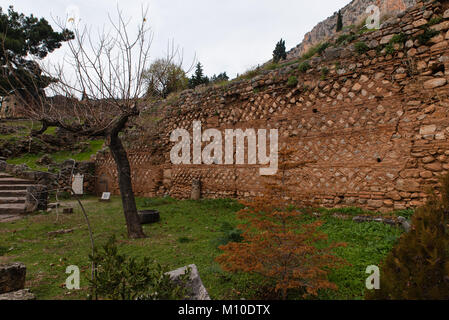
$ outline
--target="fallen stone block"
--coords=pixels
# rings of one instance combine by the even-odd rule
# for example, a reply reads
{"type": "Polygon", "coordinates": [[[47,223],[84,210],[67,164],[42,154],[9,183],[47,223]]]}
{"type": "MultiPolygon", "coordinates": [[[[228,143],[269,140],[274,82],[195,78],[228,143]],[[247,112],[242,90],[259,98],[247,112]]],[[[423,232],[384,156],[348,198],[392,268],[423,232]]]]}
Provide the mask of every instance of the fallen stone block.
{"type": "Polygon", "coordinates": [[[29,289],[24,289],[4,294],[0,294],[0,301],[5,300],[15,301],[28,300],[34,300],[36,299],[35,295],[29,292],[29,289]]]}
{"type": "Polygon", "coordinates": [[[24,289],[25,284],[26,272],[26,266],[21,263],[15,263],[11,264],[5,265],[0,265],[0,294],[7,293],[24,289]]]}
{"type": "Polygon", "coordinates": [[[211,300],[209,295],[201,280],[198,270],[195,264],[187,266],[168,272],[172,280],[176,282],[180,276],[184,275],[189,268],[191,269],[190,277],[190,281],[186,284],[187,288],[190,292],[190,298],[187,300],[211,300]]]}

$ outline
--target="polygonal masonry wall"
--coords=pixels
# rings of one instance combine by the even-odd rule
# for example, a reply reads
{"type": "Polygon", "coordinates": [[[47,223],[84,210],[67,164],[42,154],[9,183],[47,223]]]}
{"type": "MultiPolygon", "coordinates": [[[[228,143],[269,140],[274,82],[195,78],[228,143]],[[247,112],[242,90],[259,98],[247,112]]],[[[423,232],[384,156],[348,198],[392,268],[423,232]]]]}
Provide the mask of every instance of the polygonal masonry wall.
{"type": "MultiPolygon", "coordinates": [[[[327,206],[343,206],[354,205],[373,210],[407,209],[422,204],[426,197],[426,188],[436,186],[439,176],[449,170],[449,101],[447,80],[449,76],[449,2],[428,1],[418,3],[380,30],[362,35],[350,46],[327,49],[322,57],[310,59],[311,68],[305,74],[298,70],[298,63],[277,70],[263,72],[253,79],[233,82],[226,86],[216,86],[185,91],[176,99],[168,100],[161,106],[157,115],[161,119],[128,138],[133,144],[129,151],[135,193],[140,196],[170,195],[177,198],[190,198],[193,178],[201,178],[202,196],[211,198],[232,197],[241,198],[254,196],[263,191],[264,179],[259,174],[259,167],[250,165],[171,165],[170,151],[174,144],[169,141],[172,130],[182,127],[191,133],[193,121],[201,121],[204,130],[214,127],[224,133],[224,129],[279,129],[279,146],[294,146],[297,160],[311,162],[303,167],[292,170],[288,173],[289,184],[293,183],[290,198],[316,200],[327,206]],[[417,38],[426,28],[440,31],[427,44],[421,45],[417,38]],[[394,44],[387,54],[385,49],[394,35],[404,33],[409,38],[405,44],[394,44]],[[365,42],[371,49],[364,53],[356,54],[355,42],[365,42]],[[288,78],[296,75],[298,83],[295,87],[288,86],[288,78]]],[[[115,164],[110,154],[97,155],[96,172],[98,179],[97,190],[118,193],[115,164]]],[[[144,112],[142,116],[146,123],[152,123],[153,115],[144,112]]]]}

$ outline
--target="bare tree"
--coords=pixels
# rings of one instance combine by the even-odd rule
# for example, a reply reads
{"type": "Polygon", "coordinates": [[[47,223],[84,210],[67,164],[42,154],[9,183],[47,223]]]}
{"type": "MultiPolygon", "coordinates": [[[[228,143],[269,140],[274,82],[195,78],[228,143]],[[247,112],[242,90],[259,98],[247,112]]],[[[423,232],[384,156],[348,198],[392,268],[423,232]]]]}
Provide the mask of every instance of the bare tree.
{"type": "MultiPolygon", "coordinates": [[[[68,43],[69,52],[62,63],[50,65],[36,59],[35,67],[43,70],[42,74],[54,80],[44,94],[32,94],[37,90],[28,90],[32,84],[20,82],[22,94],[18,97],[23,107],[22,113],[31,119],[42,121],[42,133],[48,125],[59,127],[82,136],[91,137],[104,137],[115,161],[118,173],[118,181],[129,238],[145,238],[139,219],[132,185],[130,164],[120,134],[127,126],[129,120],[138,115],[144,102],[145,88],[143,75],[149,63],[152,34],[147,24],[147,10],[143,9],[135,34],[129,29],[136,23],[136,18],[125,20],[123,13],[117,7],[117,19],[109,18],[111,30],[99,32],[94,36],[90,29],[75,27],[73,31],[76,38],[68,43]]],[[[7,72],[11,75],[21,70],[16,66],[11,65],[7,72]]],[[[65,30],[65,24],[58,21],[58,26],[65,30]]]]}

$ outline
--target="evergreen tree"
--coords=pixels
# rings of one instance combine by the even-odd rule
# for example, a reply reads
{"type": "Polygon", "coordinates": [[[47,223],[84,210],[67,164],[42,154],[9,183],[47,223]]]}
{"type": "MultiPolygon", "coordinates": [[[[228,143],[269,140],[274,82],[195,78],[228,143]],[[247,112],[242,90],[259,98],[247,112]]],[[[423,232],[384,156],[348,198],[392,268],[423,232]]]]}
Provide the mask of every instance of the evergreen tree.
{"type": "Polygon", "coordinates": [[[204,84],[208,84],[210,81],[208,77],[204,75],[203,68],[200,62],[199,62],[196,67],[195,73],[192,76],[189,80],[189,88],[193,89],[194,88],[199,85],[204,84]]]}
{"type": "Polygon", "coordinates": [[[440,195],[432,194],[427,203],[416,211],[412,218],[412,228],[410,232],[404,234],[382,264],[380,279],[380,290],[366,292],[366,298],[381,300],[449,300],[449,175],[445,175],[441,180],[440,195]]]}
{"type": "Polygon", "coordinates": [[[336,31],[338,32],[342,30],[343,28],[343,21],[341,11],[340,9],[338,12],[337,22],[336,31]]]}
{"type": "Polygon", "coordinates": [[[273,62],[277,63],[281,60],[285,60],[287,57],[286,49],[285,44],[285,40],[282,39],[277,43],[274,51],[273,52],[273,62]]]}
{"type": "Polygon", "coordinates": [[[38,65],[34,62],[30,56],[40,59],[44,58],[56,49],[61,47],[62,42],[68,41],[74,38],[73,32],[66,29],[61,32],[55,32],[47,20],[37,18],[32,15],[26,16],[17,12],[10,6],[7,13],[0,8],[0,32],[2,36],[0,42],[0,95],[6,96],[12,93],[25,95],[25,91],[28,95],[37,95],[42,93],[44,88],[48,86],[54,79],[43,76],[41,70],[38,65]],[[14,75],[11,75],[10,68],[15,68],[14,75]]]}
{"type": "Polygon", "coordinates": [[[211,81],[211,82],[216,83],[226,81],[230,80],[229,79],[229,78],[226,72],[222,72],[224,73],[221,73],[217,75],[212,76],[211,81]]]}

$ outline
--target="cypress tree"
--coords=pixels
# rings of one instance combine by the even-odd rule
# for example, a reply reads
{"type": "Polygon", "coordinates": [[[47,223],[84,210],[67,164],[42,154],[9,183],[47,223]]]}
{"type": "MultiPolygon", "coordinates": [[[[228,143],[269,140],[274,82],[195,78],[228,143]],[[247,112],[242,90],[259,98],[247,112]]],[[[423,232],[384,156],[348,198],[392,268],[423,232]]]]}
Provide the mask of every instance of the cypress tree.
{"type": "Polygon", "coordinates": [[[337,24],[336,31],[338,32],[342,30],[343,28],[343,22],[342,17],[341,10],[338,11],[337,24]]]}
{"type": "Polygon", "coordinates": [[[277,43],[274,51],[273,52],[273,62],[277,63],[281,60],[285,60],[287,57],[286,49],[285,44],[285,40],[282,39],[277,43]]]}

